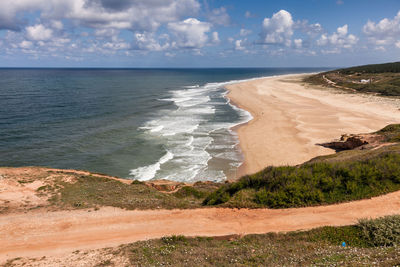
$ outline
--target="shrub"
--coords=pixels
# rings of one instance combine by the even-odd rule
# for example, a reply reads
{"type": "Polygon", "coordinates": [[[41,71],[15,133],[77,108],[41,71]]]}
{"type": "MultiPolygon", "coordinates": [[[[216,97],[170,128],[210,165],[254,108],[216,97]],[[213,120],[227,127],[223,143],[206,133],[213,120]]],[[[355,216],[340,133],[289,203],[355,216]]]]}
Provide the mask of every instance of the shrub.
{"type": "Polygon", "coordinates": [[[191,186],[184,186],[176,192],[175,191],[174,196],[180,198],[193,197],[199,199],[204,198],[207,194],[207,193],[199,191],[191,186]]]}
{"type": "Polygon", "coordinates": [[[396,153],[383,153],[371,158],[360,161],[330,162],[318,162],[308,163],[295,167],[269,167],[262,171],[253,175],[243,177],[238,181],[234,183],[225,185],[212,193],[204,200],[203,205],[216,205],[225,203],[230,201],[234,195],[243,190],[248,189],[253,189],[253,194],[252,201],[258,205],[274,208],[284,208],[334,203],[359,199],[371,197],[400,189],[400,155],[396,153]]]}
{"type": "Polygon", "coordinates": [[[359,221],[359,225],[361,228],[364,236],[372,245],[377,246],[395,246],[400,244],[400,215],[395,215],[393,216],[388,216],[381,218],[373,220],[368,220],[364,219],[359,221]]]}

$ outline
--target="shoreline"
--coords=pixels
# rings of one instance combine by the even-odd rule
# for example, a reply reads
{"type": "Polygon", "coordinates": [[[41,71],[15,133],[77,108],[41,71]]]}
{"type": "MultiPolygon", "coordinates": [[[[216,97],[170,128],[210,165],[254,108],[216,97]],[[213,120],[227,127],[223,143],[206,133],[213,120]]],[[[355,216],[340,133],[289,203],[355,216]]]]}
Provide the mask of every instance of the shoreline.
{"type": "Polygon", "coordinates": [[[308,74],[302,74],[289,74],[258,78],[225,85],[227,92],[226,96],[231,104],[250,113],[253,119],[230,128],[238,135],[240,149],[244,159],[242,164],[238,169],[236,177],[227,180],[236,180],[241,176],[257,172],[268,166],[298,165],[318,156],[333,154],[334,150],[322,147],[316,144],[335,140],[343,134],[370,132],[378,130],[388,124],[400,122],[400,113],[398,106],[383,97],[360,94],[352,94],[340,92],[336,90],[309,85],[305,86],[301,79],[308,74]]]}

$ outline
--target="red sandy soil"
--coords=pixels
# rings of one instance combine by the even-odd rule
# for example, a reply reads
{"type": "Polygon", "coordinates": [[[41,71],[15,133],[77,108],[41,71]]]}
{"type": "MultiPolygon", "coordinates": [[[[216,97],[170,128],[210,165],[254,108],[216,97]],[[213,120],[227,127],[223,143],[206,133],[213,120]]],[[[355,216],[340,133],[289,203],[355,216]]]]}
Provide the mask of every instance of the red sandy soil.
{"type": "Polygon", "coordinates": [[[327,225],[336,226],[354,224],[361,218],[371,218],[400,213],[400,192],[394,192],[383,196],[365,200],[326,206],[286,209],[259,209],[255,210],[214,208],[187,210],[159,210],[129,211],[116,208],[105,207],[96,211],[84,210],[60,211],[49,212],[43,211],[33,211],[25,213],[0,215],[0,234],[1,238],[0,255],[0,262],[17,257],[28,257],[53,256],[60,255],[83,249],[92,249],[115,246],[136,241],[163,237],[173,235],[198,236],[219,236],[235,234],[241,235],[255,233],[280,232],[299,230],[304,230],[327,225]]]}

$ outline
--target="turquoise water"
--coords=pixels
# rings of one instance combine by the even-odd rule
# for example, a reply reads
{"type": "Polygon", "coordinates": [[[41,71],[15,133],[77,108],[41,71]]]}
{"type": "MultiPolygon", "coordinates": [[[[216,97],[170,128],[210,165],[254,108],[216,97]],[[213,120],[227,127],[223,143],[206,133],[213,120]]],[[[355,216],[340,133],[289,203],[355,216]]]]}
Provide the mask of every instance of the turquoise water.
{"type": "Polygon", "coordinates": [[[43,166],[72,169],[82,169],[132,179],[146,180],[163,178],[181,181],[214,180],[223,180],[234,175],[242,160],[237,138],[230,128],[235,125],[250,120],[249,114],[232,106],[226,98],[224,84],[230,81],[291,73],[315,72],[322,69],[294,69],[0,69],[0,166],[43,166]]]}

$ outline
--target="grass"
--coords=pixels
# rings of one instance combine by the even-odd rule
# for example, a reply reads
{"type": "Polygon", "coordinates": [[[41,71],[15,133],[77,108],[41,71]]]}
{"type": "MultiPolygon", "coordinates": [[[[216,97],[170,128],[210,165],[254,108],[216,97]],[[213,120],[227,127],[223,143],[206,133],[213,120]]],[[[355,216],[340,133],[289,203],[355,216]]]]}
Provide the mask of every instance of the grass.
{"type": "MultiPolygon", "coordinates": [[[[215,238],[204,237],[190,238],[179,236],[165,237],[161,239],[134,243],[122,246],[112,253],[127,255],[131,264],[138,265],[200,266],[263,266],[267,264],[271,266],[314,265],[318,266],[337,265],[355,266],[377,264],[383,266],[393,266],[400,263],[400,247],[380,247],[368,237],[363,229],[364,224],[380,225],[384,224],[391,225],[400,223],[400,216],[390,216],[374,220],[367,220],[353,226],[333,227],[324,227],[302,232],[292,232],[285,234],[276,234],[272,233],[259,235],[248,235],[241,238],[237,237],[215,238]],[[342,242],[346,242],[346,247],[341,246],[342,242]]],[[[392,245],[399,245],[400,241],[398,238],[392,245]]],[[[395,236],[400,238],[400,232],[395,236]]]]}
{"type": "Polygon", "coordinates": [[[358,156],[366,156],[361,153],[344,161],[326,161],[320,160],[307,163],[297,166],[269,167],[253,175],[245,176],[233,183],[225,185],[208,196],[204,201],[203,205],[220,205],[230,207],[247,207],[252,208],[257,207],[280,208],[297,207],[336,203],[372,197],[395,191],[400,189],[400,153],[386,152],[388,148],[384,148],[376,150],[363,160],[358,156]]]}
{"type": "Polygon", "coordinates": [[[375,93],[387,96],[400,96],[400,62],[391,63],[368,65],[336,70],[313,75],[305,79],[305,82],[321,85],[328,85],[323,76],[336,83],[337,86],[344,88],[349,88],[359,92],[370,93],[375,93]],[[371,80],[371,82],[365,83],[360,82],[362,79],[367,80],[371,80]]]}
{"type": "MultiPolygon", "coordinates": [[[[119,266],[119,262],[124,262],[129,266],[297,266],[369,266],[373,265],[386,266],[394,266],[400,263],[400,244],[398,240],[390,246],[380,246],[370,240],[369,236],[365,235],[362,224],[366,223],[379,226],[383,224],[391,225],[400,223],[400,216],[391,216],[373,220],[369,220],[356,225],[339,227],[324,227],[306,231],[274,234],[275,233],[240,236],[212,237],[197,237],[171,236],[153,240],[137,242],[113,248],[103,249],[96,266],[119,266]],[[341,246],[342,242],[346,242],[346,247],[341,246]]],[[[77,257],[85,258],[87,251],[77,252],[77,257]]],[[[13,266],[13,261],[9,261],[9,266],[13,266]]],[[[19,262],[15,258],[14,263],[19,262]]]]}
{"type": "MultiPolygon", "coordinates": [[[[162,193],[141,182],[133,181],[129,184],[104,177],[66,173],[75,176],[72,183],[63,180],[63,173],[56,177],[53,183],[38,188],[38,193],[50,195],[49,202],[54,207],[64,209],[97,208],[103,206],[110,206],[128,209],[175,209],[197,208],[217,205],[235,208],[260,208],[265,207],[276,208],[299,207],[335,203],[372,197],[395,191],[400,189],[400,143],[376,149],[356,150],[343,151],[335,154],[315,158],[299,166],[269,167],[264,170],[253,175],[245,176],[233,183],[219,184],[208,182],[199,182],[191,186],[184,186],[172,193],[162,193]]],[[[400,125],[390,125],[374,133],[384,136],[385,141],[395,141],[400,132],[400,125]]]]}
{"type": "Polygon", "coordinates": [[[160,208],[169,209],[180,208],[178,209],[195,208],[200,206],[201,200],[196,202],[186,199],[176,197],[170,194],[161,193],[154,189],[149,187],[142,183],[134,182],[130,184],[126,184],[119,181],[107,178],[81,175],[77,175],[76,178],[77,181],[73,183],[66,182],[59,180],[52,186],[48,186],[38,189],[45,193],[49,193],[52,195],[49,200],[52,205],[63,209],[67,208],[94,208],[102,206],[109,206],[122,208],[130,210],[137,209],[155,209],[160,208]]]}
{"type": "Polygon", "coordinates": [[[384,140],[387,142],[400,142],[400,124],[391,124],[376,132],[376,134],[378,134],[384,137],[384,140]]]}

